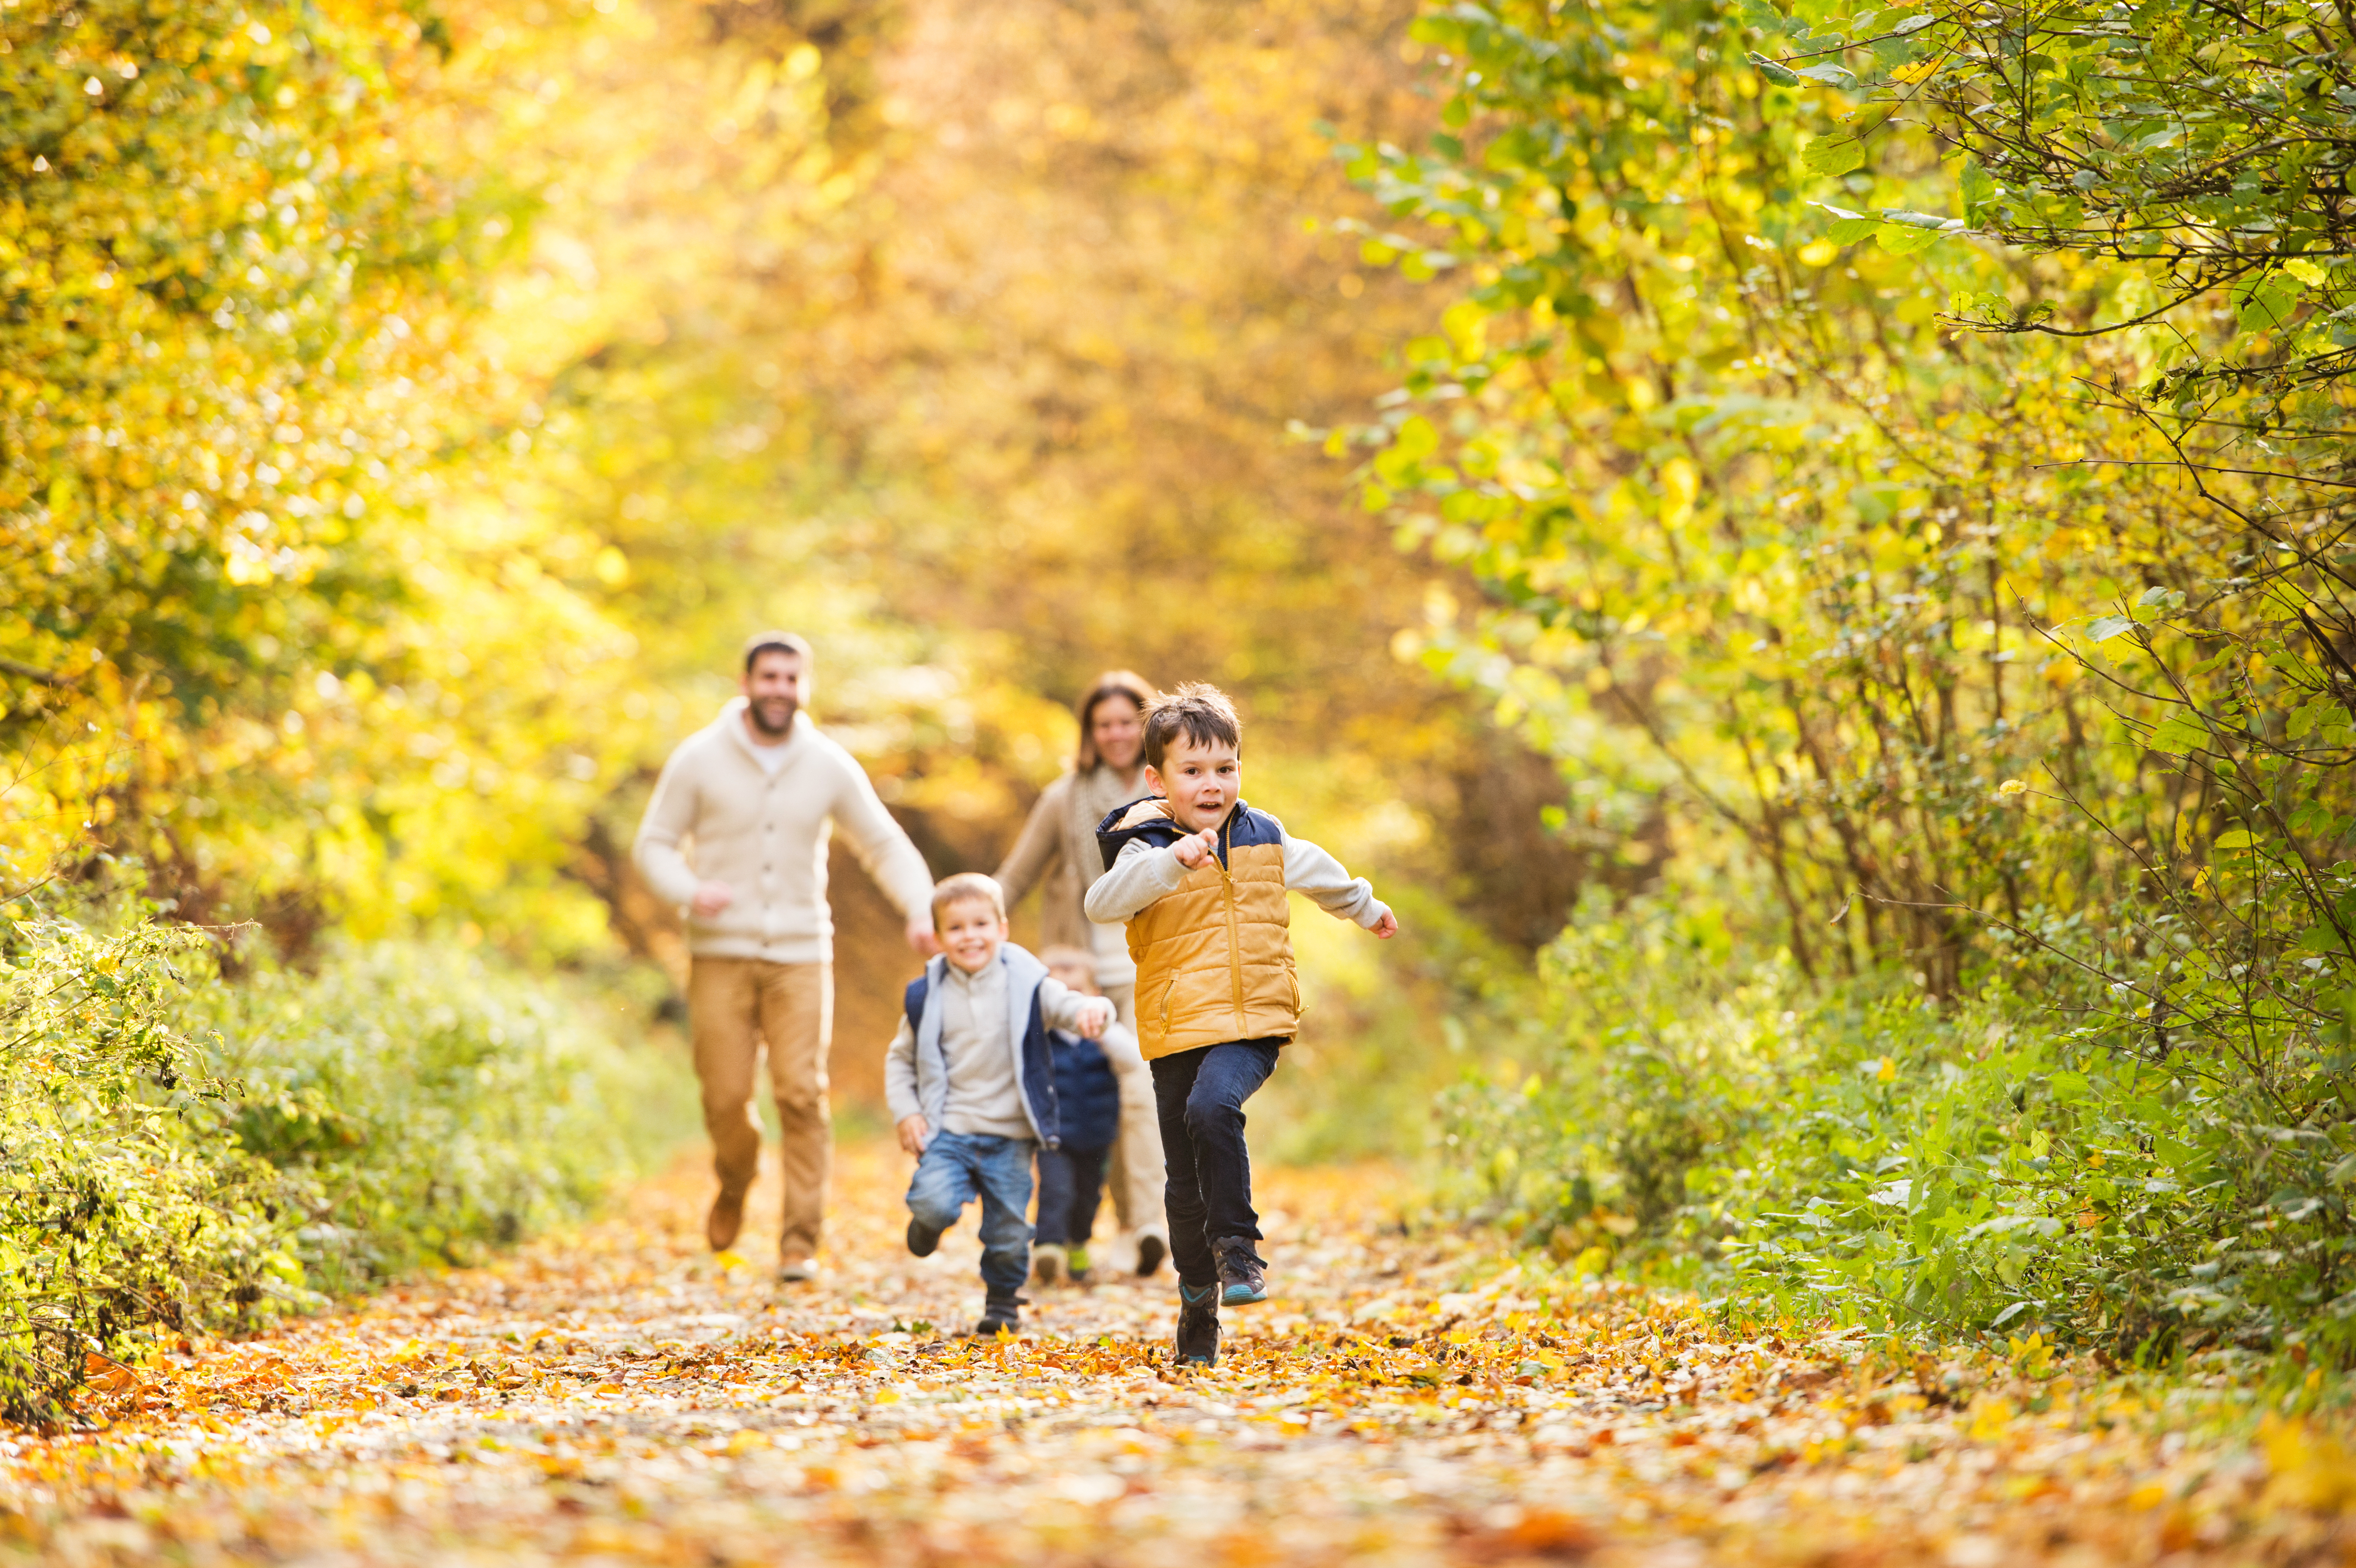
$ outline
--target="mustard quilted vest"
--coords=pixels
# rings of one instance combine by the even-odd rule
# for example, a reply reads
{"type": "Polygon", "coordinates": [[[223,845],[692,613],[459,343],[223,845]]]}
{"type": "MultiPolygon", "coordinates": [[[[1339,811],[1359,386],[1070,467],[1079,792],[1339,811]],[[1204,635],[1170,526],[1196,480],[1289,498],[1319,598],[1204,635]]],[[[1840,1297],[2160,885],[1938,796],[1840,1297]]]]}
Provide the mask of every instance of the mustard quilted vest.
{"type": "MultiPolygon", "coordinates": [[[[1239,803],[1221,827],[1219,855],[1190,871],[1179,887],[1131,918],[1127,924],[1128,949],[1138,968],[1135,999],[1141,1054],[1150,1060],[1215,1043],[1293,1035],[1299,1028],[1302,1004],[1290,940],[1282,833],[1275,820],[1239,803]]],[[[1130,837],[1163,848],[1182,835],[1175,824],[1159,819],[1119,834],[1101,834],[1108,863],[1130,837]]]]}

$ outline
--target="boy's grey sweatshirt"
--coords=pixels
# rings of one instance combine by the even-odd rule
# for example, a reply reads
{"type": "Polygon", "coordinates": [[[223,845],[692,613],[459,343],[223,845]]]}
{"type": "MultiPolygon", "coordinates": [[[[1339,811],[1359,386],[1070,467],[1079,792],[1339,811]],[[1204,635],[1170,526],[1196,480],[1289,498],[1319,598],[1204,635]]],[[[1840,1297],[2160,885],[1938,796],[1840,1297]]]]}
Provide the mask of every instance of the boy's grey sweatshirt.
{"type": "MultiPolygon", "coordinates": [[[[1175,891],[1189,871],[1177,859],[1175,846],[1156,847],[1138,838],[1125,844],[1115,864],[1090,886],[1084,903],[1089,920],[1108,924],[1124,923],[1162,897],[1175,891]]],[[[1352,877],[1335,858],[1317,845],[1287,833],[1282,834],[1286,889],[1306,894],[1332,914],[1371,929],[1388,912],[1388,906],[1376,898],[1366,879],[1352,877]]]]}
{"type": "MultiPolygon", "coordinates": [[[[994,957],[971,976],[952,964],[944,964],[940,992],[942,1051],[948,1064],[947,1097],[939,1129],[963,1135],[1032,1139],[1035,1135],[1023,1107],[1015,1072],[1014,1054],[1020,1044],[1009,996],[1006,966],[994,957]]],[[[885,1081],[887,1102],[894,1124],[923,1111],[916,1057],[916,1032],[904,1014],[886,1054],[885,1081]]],[[[1085,998],[1051,977],[1041,978],[1037,992],[1043,1019],[1049,1029],[1076,1030],[1085,998]]]]}

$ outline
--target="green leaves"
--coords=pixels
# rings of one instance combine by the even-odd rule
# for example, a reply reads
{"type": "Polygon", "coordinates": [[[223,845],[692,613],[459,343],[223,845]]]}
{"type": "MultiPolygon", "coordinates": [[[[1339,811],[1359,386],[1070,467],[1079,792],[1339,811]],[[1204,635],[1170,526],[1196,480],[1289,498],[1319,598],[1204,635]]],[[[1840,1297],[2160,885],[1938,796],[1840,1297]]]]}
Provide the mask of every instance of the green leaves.
{"type": "Polygon", "coordinates": [[[1874,237],[1880,249],[1893,255],[1905,255],[1927,250],[1944,237],[1937,228],[1912,223],[1884,221],[1874,229],[1874,237]]]}
{"type": "Polygon", "coordinates": [[[1958,184],[1965,224],[1976,226],[1989,220],[1991,204],[1999,193],[2000,187],[1976,158],[1965,158],[1958,184]]]}
{"type": "MultiPolygon", "coordinates": [[[[2299,336],[2304,295],[2313,294],[2314,316],[2330,315],[2356,299],[2321,260],[2356,247],[2356,220],[2316,162],[2349,111],[2312,67],[2312,19],[2297,5],[2268,5],[2227,17],[2182,0],[2158,0],[2088,27],[2081,16],[2005,1],[1991,10],[1939,17],[1835,4],[1810,20],[1832,34],[1879,41],[1826,58],[1862,70],[1855,91],[1872,107],[1922,121],[1944,146],[1964,151],[1959,188],[1965,221],[2025,248],[2077,251],[2131,269],[2147,283],[2150,304],[2102,323],[2081,304],[2074,330],[2127,330],[2157,312],[2202,345],[2210,362],[2187,373],[2221,421],[2239,421],[2222,408],[2246,401],[2267,428],[2299,440],[2342,441],[2338,382],[2356,366],[2329,332],[2299,336]],[[2236,367],[2279,363],[2286,377],[2268,389],[2236,367]],[[2229,290],[2233,310],[2221,333],[2205,303],[2229,290]],[[1940,90],[1925,91],[1933,68],[1940,90]]],[[[1837,176],[1856,167],[1837,144],[1813,155],[1810,168],[1837,176]]]]}
{"type": "Polygon", "coordinates": [[[2086,631],[2087,639],[2097,645],[2108,642],[2133,631],[2137,624],[2132,615],[2110,614],[2096,617],[2089,623],[2086,631]]]}
{"type": "Polygon", "coordinates": [[[2265,274],[2244,290],[2238,297],[2238,325],[2244,333],[2276,332],[2290,325],[2296,306],[2306,287],[2299,279],[2286,270],[2265,274]]]}
{"type": "Polygon", "coordinates": [[[2127,17],[1746,5],[1747,60],[1704,59],[1697,8],[1507,6],[1476,59],[1489,133],[1515,151],[1483,170],[1415,165],[1371,182],[1404,231],[1420,219],[1485,277],[1483,375],[1401,389],[1430,423],[1370,466],[1409,537],[1486,590],[1481,624],[1417,643],[1426,665],[1479,690],[1594,804],[1558,824],[1613,866],[1652,819],[1674,824],[1676,850],[1642,860],[1677,909],[1712,912],[1758,963],[1786,965],[1745,1001],[1698,974],[1664,987],[1648,947],[1605,963],[1601,917],[1564,937],[1563,1046],[1546,1071],[1548,1123],[1508,1121],[1526,1170],[1546,1160],[1665,1211],[1657,1244],[1687,1269],[1729,1236],[1740,1288],[1804,1291],[1826,1308],[1976,1328],[2007,1315],[2133,1343],[2208,1320],[2252,1344],[2327,1325],[2314,1307],[2356,1287],[2316,1197],[2356,1136],[2342,1100],[2347,950],[2318,940],[2356,919],[2356,761],[2346,494],[2312,481],[2344,470],[2356,413],[2330,386],[2355,364],[2356,302],[2340,297],[2346,216],[2315,202],[2262,126],[2346,115],[2272,100],[2307,48],[2298,14],[2265,8],[2236,24],[2167,0],[2127,17]],[[1636,1041],[1676,1055],[1676,1072],[1648,1078],[1604,1055],[1636,1041]],[[2252,105],[2231,125],[2191,106],[2213,87],[2252,105]],[[1924,1016],[1896,1022],[1867,996],[1913,997],[1924,1016]],[[1769,1008],[1810,1019],[1793,1039],[1769,1008]]]}
{"type": "Polygon", "coordinates": [[[2208,727],[2197,718],[2177,715],[2165,720],[2151,731],[2149,741],[2154,749],[2181,754],[2190,754],[2212,745],[2214,739],[2208,727]]]}
{"type": "Polygon", "coordinates": [[[1847,245],[1875,235],[1881,227],[1880,219],[1849,211],[1841,208],[1820,202],[1811,204],[1818,207],[1834,217],[1836,221],[1826,229],[1826,237],[1836,244],[1847,245]]]}
{"type": "Polygon", "coordinates": [[[1962,224],[1933,215],[1892,208],[1875,215],[1853,212],[1827,203],[1811,202],[1837,219],[1826,230],[1826,237],[1837,244],[1850,244],[1870,236],[1883,251],[1896,256],[1925,251],[1948,234],[1960,229],[1962,224]]]}
{"type": "Polygon", "coordinates": [[[1824,86],[1845,90],[1855,86],[1858,80],[1854,73],[1843,67],[1833,63],[1820,63],[1796,68],[1796,74],[1806,80],[1824,86]]]}
{"type": "Polygon", "coordinates": [[[216,1136],[208,1101],[224,1093],[177,1013],[185,993],[171,956],[198,948],[194,934],[143,925],[120,937],[100,937],[63,922],[38,918],[15,921],[0,980],[0,1015],[16,1068],[0,1080],[0,1408],[14,1421],[59,1419],[60,1399],[81,1381],[88,1349],[119,1355],[133,1334],[160,1318],[250,1327],[307,1297],[278,1286],[271,1272],[297,1219],[303,1192],[216,1136]]]}
{"type": "Polygon", "coordinates": [[[1862,166],[1865,161],[1864,141],[1854,129],[1843,129],[1811,141],[1802,154],[1803,165],[1814,173],[1829,176],[1842,175],[1862,166]]]}
{"type": "Polygon", "coordinates": [[[500,964],[477,954],[389,943],[334,953],[310,976],[269,969],[199,997],[203,1018],[222,1041],[220,1065],[241,1085],[224,1119],[243,1147],[310,1185],[315,1212],[333,1222],[305,1237],[300,1253],[314,1280],[335,1290],[360,1289],[416,1268],[476,1262],[492,1246],[584,1215],[605,1194],[612,1179],[659,1157],[687,1125],[687,1080],[630,1057],[591,1019],[500,964]]]}
{"type": "Polygon", "coordinates": [[[0,1014],[16,1068],[0,1080],[0,1403],[11,1420],[53,1419],[83,1376],[87,1351],[126,1357],[152,1330],[245,1332],[320,1303],[314,1287],[348,1291],[423,1261],[459,1263],[490,1243],[584,1211],[614,1176],[673,1147],[686,1108],[678,1074],[628,1059],[589,1022],[480,959],[387,946],[362,959],[338,954],[310,976],[259,968],[233,989],[209,976],[204,937],[143,921],[114,935],[44,916],[13,922],[0,979],[0,1014]]]}

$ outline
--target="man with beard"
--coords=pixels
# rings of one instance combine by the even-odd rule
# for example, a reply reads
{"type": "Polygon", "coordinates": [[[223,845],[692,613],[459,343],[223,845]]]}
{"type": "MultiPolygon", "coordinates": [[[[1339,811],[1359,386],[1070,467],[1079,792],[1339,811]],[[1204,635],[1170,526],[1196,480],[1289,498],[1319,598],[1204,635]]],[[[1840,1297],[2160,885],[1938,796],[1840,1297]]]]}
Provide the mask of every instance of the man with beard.
{"type": "Polygon", "coordinates": [[[712,724],[682,742],[665,765],[636,838],[635,858],[652,888],[686,909],[691,966],[688,997],[694,1057],[720,1189],[708,1214],[707,1237],[715,1252],[731,1249],[741,1229],[745,1198],[757,1176],[762,1132],[754,1103],[757,1058],[765,1042],[782,1133],[783,1201],[779,1279],[792,1283],[813,1277],[828,1189],[831,1149],[827,1071],[831,1022],[831,915],[826,894],[830,831],[841,826],[864,869],[905,915],[907,942],[921,955],[937,951],[930,912],[933,881],[922,856],[885,809],[857,761],[818,731],[804,709],[811,687],[812,651],[801,636],[775,631],[758,634],[745,644],[740,691],[712,724]]]}

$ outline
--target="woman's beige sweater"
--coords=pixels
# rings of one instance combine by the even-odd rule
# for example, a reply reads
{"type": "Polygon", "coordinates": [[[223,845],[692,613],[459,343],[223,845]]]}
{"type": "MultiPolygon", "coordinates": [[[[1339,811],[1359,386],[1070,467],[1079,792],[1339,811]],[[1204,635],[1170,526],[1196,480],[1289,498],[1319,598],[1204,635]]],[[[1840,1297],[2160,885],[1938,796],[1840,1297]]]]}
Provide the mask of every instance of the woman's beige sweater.
{"type": "Polygon", "coordinates": [[[840,825],[862,864],[891,900],[911,917],[927,912],[934,881],[920,853],[887,811],[857,761],[798,714],[774,773],[757,758],[743,719],[744,699],[726,704],[716,721],[682,742],[664,767],[637,836],[635,860],[659,895],[683,907],[691,904],[700,882],[713,879],[730,884],[734,900],[710,920],[686,915],[690,951],[697,956],[756,958],[781,963],[817,963],[831,959],[833,926],[827,894],[830,828],[840,825]]]}
{"type": "Polygon", "coordinates": [[[1067,772],[1043,790],[1016,843],[996,873],[1011,908],[1035,884],[1042,888],[1040,946],[1071,945],[1091,952],[1096,957],[1095,979],[1100,989],[1134,982],[1135,971],[1120,925],[1103,926],[1088,921],[1082,907],[1086,892],[1101,869],[1096,827],[1108,812],[1142,794],[1142,784],[1101,765],[1084,773],[1067,772]]]}

